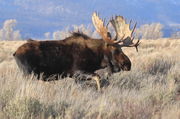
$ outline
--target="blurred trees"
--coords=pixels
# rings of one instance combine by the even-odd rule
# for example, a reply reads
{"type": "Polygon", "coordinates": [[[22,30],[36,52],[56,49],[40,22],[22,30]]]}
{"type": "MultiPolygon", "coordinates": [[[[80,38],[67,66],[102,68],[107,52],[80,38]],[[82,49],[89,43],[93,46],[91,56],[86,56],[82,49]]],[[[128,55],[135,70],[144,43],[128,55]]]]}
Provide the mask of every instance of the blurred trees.
{"type": "MultiPolygon", "coordinates": [[[[58,30],[52,33],[52,38],[55,40],[60,40],[64,39],[69,36],[70,36],[71,32],[78,32],[78,31],[83,33],[87,35],[95,38],[99,37],[97,32],[94,30],[93,31],[93,26],[91,25],[87,25],[87,26],[82,24],[81,25],[77,26],[79,25],[74,25],[70,27],[67,27],[63,30],[58,30]]],[[[47,33],[45,33],[45,38],[48,38],[46,37],[47,33]]],[[[50,37],[50,34],[49,35],[50,37]]]]}
{"type": "Polygon", "coordinates": [[[180,31],[179,31],[172,33],[171,38],[176,39],[180,39],[180,31]]]}
{"type": "MultiPolygon", "coordinates": [[[[138,28],[136,28],[135,32],[135,36],[136,38],[140,37],[144,39],[156,39],[161,38],[163,37],[163,33],[162,28],[163,30],[163,25],[159,23],[154,23],[150,24],[146,24],[142,25],[138,28]]],[[[76,26],[78,25],[73,25],[72,28],[68,27],[65,30],[61,31],[57,31],[52,34],[53,38],[53,39],[57,40],[59,39],[63,39],[69,36],[70,34],[69,30],[70,31],[79,31],[85,33],[85,34],[94,38],[99,38],[99,37],[98,33],[94,30],[92,25],[90,25],[86,26],[82,24],[83,25],[76,26]]],[[[115,34],[113,27],[110,25],[108,25],[108,28],[111,33],[114,38],[115,34]]]]}
{"type": "Polygon", "coordinates": [[[0,28],[0,40],[21,40],[21,38],[20,31],[18,30],[14,30],[15,25],[16,27],[17,21],[14,19],[8,19],[10,20],[6,20],[3,25],[2,28],[1,30],[0,28]]]}
{"type": "Polygon", "coordinates": [[[153,23],[151,24],[145,24],[140,26],[140,28],[137,28],[135,31],[135,35],[136,37],[140,37],[144,39],[156,39],[164,37],[163,36],[163,31],[162,33],[163,25],[159,23],[153,23]]]}

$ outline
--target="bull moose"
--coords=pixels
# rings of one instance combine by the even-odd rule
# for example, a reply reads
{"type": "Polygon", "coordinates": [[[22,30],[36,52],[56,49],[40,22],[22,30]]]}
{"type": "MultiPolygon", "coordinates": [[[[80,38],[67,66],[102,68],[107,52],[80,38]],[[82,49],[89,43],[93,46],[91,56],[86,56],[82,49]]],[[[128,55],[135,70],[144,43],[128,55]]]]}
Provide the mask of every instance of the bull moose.
{"type": "Polygon", "coordinates": [[[98,75],[95,71],[105,67],[108,67],[112,73],[117,72],[121,70],[128,71],[131,69],[131,62],[129,58],[124,54],[121,48],[124,47],[135,47],[137,48],[139,44],[139,40],[135,43],[133,43],[133,33],[137,24],[135,24],[132,30],[129,23],[128,25],[125,20],[122,16],[117,16],[113,18],[109,21],[115,29],[116,34],[115,38],[112,38],[110,32],[109,34],[108,29],[104,22],[95,11],[92,16],[92,21],[94,25],[96,30],[103,39],[95,39],[90,37],[83,33],[79,32],[74,32],[68,37],[63,40],[49,41],[42,41],[30,40],[18,48],[16,52],[13,55],[16,61],[19,68],[22,69],[25,74],[29,74],[33,73],[39,76],[42,72],[45,77],[47,77],[58,74],[58,75],[69,76],[73,76],[75,73],[80,72],[85,75],[91,76],[91,80],[92,79],[96,81],[98,90],[100,90],[100,79],[98,75]]]}

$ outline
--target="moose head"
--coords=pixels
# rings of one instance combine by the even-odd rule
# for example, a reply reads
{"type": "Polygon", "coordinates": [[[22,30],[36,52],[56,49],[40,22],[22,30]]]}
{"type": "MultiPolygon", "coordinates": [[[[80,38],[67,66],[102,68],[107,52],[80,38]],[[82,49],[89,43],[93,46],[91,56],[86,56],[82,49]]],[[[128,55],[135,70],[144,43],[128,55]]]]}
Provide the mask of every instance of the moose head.
{"type": "Polygon", "coordinates": [[[104,42],[104,47],[103,45],[104,53],[104,59],[107,63],[109,67],[110,67],[112,72],[119,72],[120,70],[129,71],[131,68],[131,62],[129,58],[123,53],[122,48],[123,47],[135,47],[138,52],[138,48],[137,48],[140,43],[139,40],[135,43],[133,43],[134,38],[133,35],[134,31],[136,27],[136,23],[133,28],[134,29],[129,28],[131,27],[131,20],[129,24],[126,23],[125,19],[121,16],[116,16],[116,17],[111,19],[109,23],[111,23],[116,33],[116,34],[115,38],[112,38],[110,33],[108,31],[108,27],[107,29],[108,23],[106,26],[104,22],[106,20],[102,20],[96,12],[92,14],[92,20],[96,30],[102,38],[104,42]]]}

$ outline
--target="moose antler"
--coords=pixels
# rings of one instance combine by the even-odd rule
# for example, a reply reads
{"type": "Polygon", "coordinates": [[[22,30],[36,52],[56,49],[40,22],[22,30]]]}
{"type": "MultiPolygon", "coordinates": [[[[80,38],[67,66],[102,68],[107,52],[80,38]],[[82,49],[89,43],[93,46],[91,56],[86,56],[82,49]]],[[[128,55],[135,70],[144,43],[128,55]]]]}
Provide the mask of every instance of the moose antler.
{"type": "Polygon", "coordinates": [[[116,16],[116,17],[111,19],[110,22],[113,26],[115,30],[116,34],[115,40],[114,38],[113,41],[110,36],[109,38],[109,33],[107,28],[104,24],[104,20],[101,19],[95,11],[92,16],[92,21],[94,25],[94,26],[98,33],[102,36],[103,40],[109,44],[109,45],[113,45],[119,47],[135,47],[138,52],[138,48],[137,48],[140,43],[138,38],[138,41],[135,43],[133,43],[134,38],[133,35],[134,32],[136,27],[136,23],[133,28],[132,30],[130,27],[131,23],[130,21],[130,24],[127,24],[125,20],[122,16],[116,16]]]}
{"type": "Polygon", "coordinates": [[[110,21],[115,30],[116,34],[115,40],[114,38],[115,43],[119,45],[119,47],[135,47],[138,52],[138,48],[137,48],[140,43],[138,38],[138,41],[135,43],[133,43],[134,38],[133,35],[134,32],[136,27],[137,23],[134,25],[133,29],[130,28],[131,22],[131,20],[129,24],[126,23],[125,19],[121,16],[116,16],[116,17],[111,19],[110,21]],[[121,43],[123,44],[120,44],[121,43]]]}
{"type": "Polygon", "coordinates": [[[97,13],[95,11],[92,16],[92,21],[97,32],[102,36],[103,40],[109,44],[113,44],[113,42],[109,36],[108,33],[109,35],[107,27],[105,27],[104,22],[105,21],[100,18],[99,17],[97,13]]]}

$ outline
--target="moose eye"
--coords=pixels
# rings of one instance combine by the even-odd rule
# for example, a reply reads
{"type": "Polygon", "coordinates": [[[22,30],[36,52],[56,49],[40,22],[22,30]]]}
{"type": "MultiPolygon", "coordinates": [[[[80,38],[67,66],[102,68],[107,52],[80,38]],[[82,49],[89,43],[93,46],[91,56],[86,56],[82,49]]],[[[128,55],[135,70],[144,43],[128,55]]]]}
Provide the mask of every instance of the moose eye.
{"type": "Polygon", "coordinates": [[[118,54],[123,51],[120,49],[115,49],[114,54],[118,54]]]}

